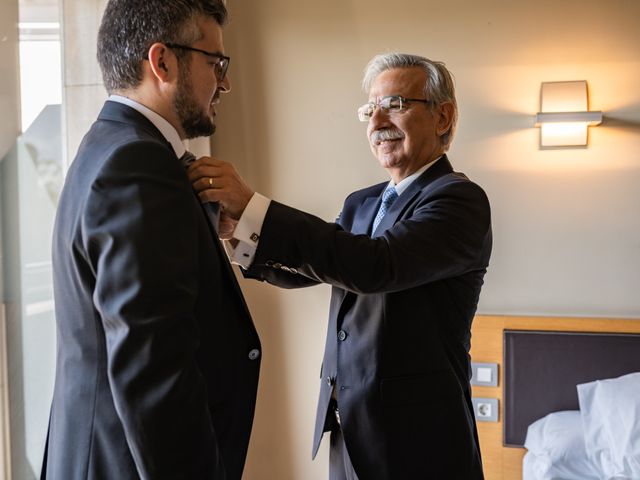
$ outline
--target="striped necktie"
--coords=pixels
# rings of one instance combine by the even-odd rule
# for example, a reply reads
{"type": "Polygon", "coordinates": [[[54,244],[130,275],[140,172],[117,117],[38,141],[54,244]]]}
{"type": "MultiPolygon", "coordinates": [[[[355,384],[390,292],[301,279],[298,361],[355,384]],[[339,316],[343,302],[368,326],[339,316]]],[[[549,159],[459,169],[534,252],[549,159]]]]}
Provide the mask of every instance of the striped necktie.
{"type": "MultiPolygon", "coordinates": [[[[215,202],[204,203],[203,207],[206,213],[209,221],[217,235],[218,230],[219,216],[219,203],[215,202]]],[[[197,159],[190,151],[186,151],[180,159],[182,165],[186,169],[197,159]]]]}
{"type": "Polygon", "coordinates": [[[372,233],[374,233],[385,215],[392,204],[398,197],[396,189],[392,186],[388,186],[383,193],[382,198],[381,204],[374,220],[373,224],[372,233]]]}

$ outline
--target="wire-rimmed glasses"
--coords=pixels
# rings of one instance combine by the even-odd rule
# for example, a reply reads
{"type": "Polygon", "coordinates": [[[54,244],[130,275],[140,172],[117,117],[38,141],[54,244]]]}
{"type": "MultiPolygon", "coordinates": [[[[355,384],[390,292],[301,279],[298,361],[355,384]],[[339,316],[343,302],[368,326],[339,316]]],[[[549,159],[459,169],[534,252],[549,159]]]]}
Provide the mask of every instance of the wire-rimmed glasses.
{"type": "Polygon", "coordinates": [[[423,99],[412,99],[403,97],[398,95],[393,96],[386,96],[381,98],[376,102],[368,102],[357,109],[358,117],[361,122],[368,122],[374,114],[376,108],[381,108],[384,112],[392,114],[403,112],[408,108],[407,105],[412,102],[419,102],[427,104],[435,103],[431,100],[423,99]]]}
{"type": "Polygon", "coordinates": [[[197,48],[171,43],[165,43],[166,46],[173,49],[180,49],[184,50],[197,52],[207,56],[207,57],[216,59],[218,61],[214,64],[214,68],[216,76],[219,81],[222,81],[226,76],[230,61],[230,57],[218,53],[210,52],[197,48]]]}

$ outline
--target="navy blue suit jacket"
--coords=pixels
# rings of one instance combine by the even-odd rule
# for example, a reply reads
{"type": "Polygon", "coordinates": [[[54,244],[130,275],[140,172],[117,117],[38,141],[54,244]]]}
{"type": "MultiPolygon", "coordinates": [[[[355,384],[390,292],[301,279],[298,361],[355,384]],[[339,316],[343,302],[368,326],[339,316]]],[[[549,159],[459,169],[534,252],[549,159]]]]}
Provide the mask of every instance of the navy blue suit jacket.
{"type": "Polygon", "coordinates": [[[108,101],[85,138],[68,173],[59,205],[54,232],[53,259],[58,348],[56,376],[44,473],[51,480],[208,479],[240,480],[253,418],[259,369],[259,340],[233,272],[174,151],[155,126],[131,107],[108,101]]]}
{"type": "Polygon", "coordinates": [[[300,287],[322,282],[333,285],[313,450],[315,456],[323,432],[327,429],[328,409],[332,388],[336,388],[344,438],[357,475],[363,480],[434,479],[482,480],[483,474],[470,391],[470,329],[489,260],[492,242],[489,203],[482,189],[462,174],[455,173],[445,155],[416,179],[391,207],[372,238],[370,231],[386,182],[350,194],[336,223],[330,223],[273,201],[265,219],[254,263],[245,275],[286,287],[300,287]]]}

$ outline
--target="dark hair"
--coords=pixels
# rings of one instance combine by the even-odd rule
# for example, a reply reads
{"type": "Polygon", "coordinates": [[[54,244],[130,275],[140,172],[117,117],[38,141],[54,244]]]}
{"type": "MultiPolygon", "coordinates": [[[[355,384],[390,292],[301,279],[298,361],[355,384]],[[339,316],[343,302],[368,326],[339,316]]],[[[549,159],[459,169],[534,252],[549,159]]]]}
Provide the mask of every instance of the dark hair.
{"type": "MultiPolygon", "coordinates": [[[[98,34],[97,57],[102,73],[105,86],[109,93],[120,90],[132,89],[138,86],[142,79],[142,62],[152,44],[158,42],[165,42],[189,45],[200,38],[202,34],[196,26],[196,22],[199,16],[212,17],[221,27],[226,23],[227,11],[223,0],[109,0],[104,13],[98,34]]],[[[178,58],[186,52],[175,51],[178,58]]]]}

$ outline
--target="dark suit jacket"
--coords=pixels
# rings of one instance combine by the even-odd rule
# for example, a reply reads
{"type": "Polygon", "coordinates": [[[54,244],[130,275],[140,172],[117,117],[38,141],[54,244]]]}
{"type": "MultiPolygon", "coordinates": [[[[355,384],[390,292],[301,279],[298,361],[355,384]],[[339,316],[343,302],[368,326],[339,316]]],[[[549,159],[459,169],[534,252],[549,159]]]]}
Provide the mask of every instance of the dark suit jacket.
{"type": "Polygon", "coordinates": [[[146,118],[128,106],[108,101],[84,140],[68,173],[58,209],[54,233],[53,259],[58,348],[57,367],[46,458],[43,471],[50,480],[99,479],[213,479],[240,480],[252,425],[259,369],[259,339],[234,276],[185,173],[169,143],[146,118]]]}
{"type": "Polygon", "coordinates": [[[298,287],[323,282],[333,285],[313,452],[315,456],[323,431],[327,430],[327,412],[332,389],[336,388],[344,438],[357,475],[363,480],[445,479],[458,480],[477,480],[483,477],[469,384],[470,329],[489,260],[492,242],[489,203],[483,190],[460,173],[455,173],[445,156],[415,180],[391,207],[372,239],[369,232],[387,182],[353,193],[347,199],[336,225],[272,201],[265,219],[254,263],[246,275],[286,287],[298,287]]]}

